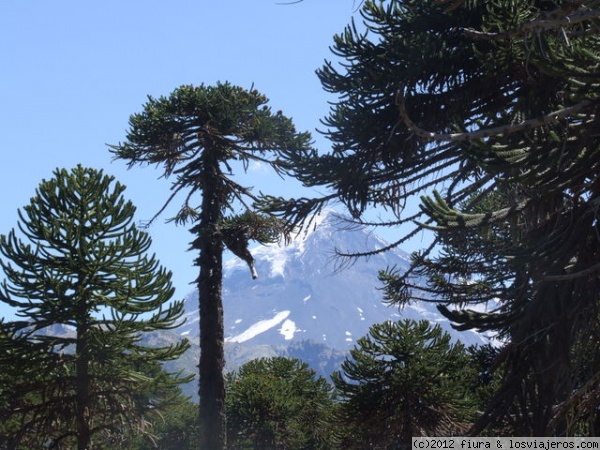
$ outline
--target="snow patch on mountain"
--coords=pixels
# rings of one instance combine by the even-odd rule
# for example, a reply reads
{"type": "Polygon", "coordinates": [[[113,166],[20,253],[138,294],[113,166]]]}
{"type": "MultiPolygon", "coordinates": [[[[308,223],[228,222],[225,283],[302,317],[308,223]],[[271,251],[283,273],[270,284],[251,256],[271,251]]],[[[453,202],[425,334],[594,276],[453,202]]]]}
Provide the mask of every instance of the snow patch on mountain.
{"type": "Polygon", "coordinates": [[[283,335],[285,340],[288,341],[294,338],[295,333],[299,331],[300,331],[296,326],[295,322],[291,320],[288,319],[283,322],[282,327],[277,331],[279,331],[281,335],[283,335]]]}
{"type": "Polygon", "coordinates": [[[269,277],[272,278],[285,276],[286,263],[293,257],[297,250],[292,247],[283,247],[279,244],[268,244],[267,246],[255,248],[253,252],[254,259],[261,259],[269,263],[270,265],[269,277]]]}
{"type": "Polygon", "coordinates": [[[290,315],[291,311],[283,311],[276,313],[274,317],[270,319],[265,320],[261,320],[255,323],[243,332],[237,336],[231,337],[225,339],[226,342],[232,342],[241,343],[247,341],[272,328],[276,326],[283,321],[290,315]]]}

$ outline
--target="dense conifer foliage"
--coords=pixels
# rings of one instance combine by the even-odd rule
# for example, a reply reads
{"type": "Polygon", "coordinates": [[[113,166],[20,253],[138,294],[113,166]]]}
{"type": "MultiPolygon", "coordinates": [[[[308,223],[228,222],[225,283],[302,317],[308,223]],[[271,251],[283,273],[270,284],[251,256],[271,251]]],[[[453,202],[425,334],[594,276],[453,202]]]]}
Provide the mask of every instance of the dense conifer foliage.
{"type": "MultiPolygon", "coordinates": [[[[332,188],[330,196],[293,201],[269,200],[294,225],[333,197],[342,200],[357,219],[372,205],[395,211],[398,220],[389,225],[416,225],[398,235],[397,246],[419,229],[429,228],[435,231],[436,244],[480,234],[479,241],[492,238],[484,253],[510,267],[508,274],[494,276],[499,283],[472,299],[477,302],[494,289],[508,289],[511,293],[492,314],[469,311],[447,313],[460,327],[497,329],[510,342],[502,356],[507,368],[504,384],[474,432],[514,413],[513,404],[527,405],[522,434],[572,433],[570,418],[594,414],[590,406],[600,404],[597,373],[576,382],[571,366],[572,352],[581,334],[590,334],[597,326],[600,259],[599,182],[600,148],[598,144],[598,78],[600,5],[594,1],[566,1],[446,0],[364,2],[361,12],[366,31],[352,24],[336,38],[333,50],[342,64],[327,64],[318,72],[324,87],[339,98],[324,121],[334,150],[297,162],[298,176],[308,185],[332,188]],[[491,191],[503,196],[504,204],[483,204],[491,191]],[[507,238],[495,248],[493,230],[501,227],[507,238]],[[418,212],[405,206],[413,196],[422,196],[418,212]],[[573,392],[586,399],[586,406],[568,401],[573,392]],[[520,383],[524,378],[532,381],[526,388],[520,383]]],[[[411,299],[411,279],[403,275],[396,277],[394,301],[403,302],[411,299]]],[[[463,264],[462,284],[477,282],[481,264],[463,264]]],[[[427,251],[415,257],[415,265],[427,264],[427,251]]],[[[479,245],[467,237],[467,246],[479,245]]],[[[444,295],[444,287],[438,284],[438,293],[444,295]]],[[[471,300],[463,297],[461,307],[471,300]]]]}
{"type": "Polygon", "coordinates": [[[304,362],[293,358],[276,357],[253,360],[243,365],[238,371],[228,374],[227,379],[227,415],[231,449],[257,448],[284,449],[332,449],[330,421],[330,415],[332,407],[331,386],[304,362]]]}
{"type": "Polygon", "coordinates": [[[251,256],[247,248],[249,241],[269,242],[278,238],[281,227],[277,221],[252,211],[252,203],[257,199],[251,190],[235,182],[232,175],[232,165],[241,163],[244,170],[252,162],[266,165],[282,176],[290,170],[289,158],[300,158],[309,150],[310,134],[296,132],[291,120],[279,112],[273,113],[267,105],[267,98],[255,90],[248,90],[225,83],[214,86],[181,86],[168,97],[150,98],[141,112],[131,116],[129,129],[125,142],[111,147],[117,158],[126,160],[130,166],[156,164],[163,168],[164,176],[172,179],[173,196],[182,191],[186,192],[183,206],[174,219],[178,223],[193,222],[192,232],[194,237],[190,247],[199,254],[195,264],[201,269],[197,281],[200,301],[200,400],[201,448],[216,450],[226,448],[225,410],[223,309],[222,304],[222,259],[225,246],[246,261],[255,277],[251,256]],[[235,213],[231,216],[226,216],[227,209],[235,213]]]}
{"type": "MultiPolygon", "coordinates": [[[[342,200],[357,219],[370,205],[391,208],[399,219],[392,225],[416,223],[416,228],[399,234],[397,246],[420,228],[434,229],[437,241],[466,238],[473,245],[499,226],[510,235],[492,258],[509,262],[510,272],[499,276],[511,295],[500,297],[501,307],[489,313],[444,311],[462,327],[497,329],[510,341],[503,358],[508,368],[504,386],[475,431],[513,413],[514,402],[528,406],[522,431],[536,435],[573,432],[567,418],[579,415],[576,402],[567,401],[575,389],[587,402],[600,403],[596,395],[599,375],[591,375],[584,384],[576,383],[570,366],[574,347],[582,335],[597,329],[600,258],[599,185],[598,107],[599,7],[595,1],[488,1],[466,0],[421,2],[409,1],[365,2],[361,11],[366,32],[353,24],[335,38],[334,53],[342,59],[341,65],[327,64],[318,72],[325,89],[340,97],[324,122],[334,146],[332,152],[298,162],[298,175],[307,185],[326,185],[334,191],[330,196],[289,202],[269,199],[294,225],[334,196],[342,200]],[[489,192],[500,192],[506,202],[481,208],[489,192]],[[420,196],[420,208],[416,211],[406,203],[420,196]],[[532,380],[526,389],[520,384],[523,379],[532,380]]],[[[403,302],[411,298],[411,279],[403,275],[396,277],[396,301],[403,302]]],[[[462,284],[477,282],[478,259],[464,265],[462,284]]],[[[415,266],[426,263],[427,251],[415,258],[415,266]]],[[[444,287],[438,284],[438,293],[444,295],[444,287]]],[[[462,297],[459,307],[471,299],[462,297]]],[[[504,289],[499,283],[491,289],[504,289]]]]}
{"type": "Polygon", "coordinates": [[[199,364],[200,408],[194,414],[175,386],[182,380],[161,370],[160,362],[180,356],[188,343],[152,349],[140,345],[142,332],[173,328],[183,313],[181,302],[169,303],[173,293],[168,272],[148,252],[151,239],[133,224],[134,207],[122,198],[123,186],[94,169],[57,170],[19,214],[19,228],[0,238],[0,266],[6,275],[0,286],[0,300],[17,309],[21,320],[0,324],[0,448],[143,448],[151,446],[221,450],[228,448],[409,448],[412,435],[596,436],[600,431],[600,119],[600,0],[367,0],[360,3],[360,18],[333,39],[334,62],[327,62],[317,72],[323,86],[334,98],[329,113],[322,122],[332,150],[313,150],[309,134],[296,131],[290,118],[272,112],[264,95],[225,83],[179,87],[166,97],[149,97],[140,112],[132,115],[124,142],[109,147],[115,156],[131,166],[157,165],[172,182],[170,197],[150,223],[180,194],[184,204],[171,221],[191,225],[191,249],[197,253],[201,354],[199,364]],[[319,223],[316,214],[334,200],[343,203],[356,222],[398,229],[397,240],[372,252],[339,254],[347,258],[369,256],[401,245],[423,230],[432,240],[413,255],[408,272],[388,268],[380,273],[386,303],[402,307],[413,301],[432,301],[456,329],[485,331],[495,336],[494,345],[468,349],[428,322],[386,322],[373,326],[332,376],[335,398],[332,404],[328,384],[298,360],[278,358],[253,361],[224,378],[223,253],[227,249],[247,264],[252,278],[259,278],[248,243],[273,243],[301,225],[319,223]],[[322,196],[295,199],[256,193],[235,181],[234,171],[245,171],[252,163],[267,167],[280,176],[293,176],[322,196]],[[364,219],[371,209],[387,211],[385,220],[372,224],[364,219]],[[164,427],[150,414],[166,407],[164,427]]]}
{"type": "Polygon", "coordinates": [[[368,335],[359,339],[356,346],[342,365],[341,371],[333,373],[332,379],[341,403],[337,411],[337,432],[341,439],[340,448],[410,448],[412,436],[447,436],[464,434],[467,428],[469,416],[468,412],[467,387],[469,376],[467,353],[462,343],[450,343],[450,336],[437,325],[432,325],[425,321],[406,321],[386,322],[372,326],[368,335]]]}
{"type": "Polygon", "coordinates": [[[154,257],[146,254],[151,244],[148,234],[138,229],[133,222],[135,207],[122,196],[125,187],[100,171],[79,166],[71,170],[56,170],[52,179],[42,181],[29,205],[20,210],[18,229],[0,237],[1,265],[5,278],[0,285],[0,300],[15,308],[22,320],[1,324],[0,337],[0,443],[11,448],[76,448],[82,450],[94,448],[100,443],[131,432],[145,433],[145,415],[160,408],[176,390],[177,380],[162,371],[159,362],[179,357],[188,347],[187,341],[163,348],[149,348],[140,344],[141,332],[173,328],[182,314],[183,302],[169,302],[172,296],[171,275],[154,257]]]}
{"type": "Polygon", "coordinates": [[[110,446],[124,450],[146,450],[150,449],[171,450],[192,450],[198,448],[199,437],[198,422],[198,406],[188,398],[180,395],[173,397],[172,401],[161,410],[160,414],[153,415],[148,418],[151,434],[132,434],[124,436],[120,443],[105,442],[106,447],[110,446]]]}

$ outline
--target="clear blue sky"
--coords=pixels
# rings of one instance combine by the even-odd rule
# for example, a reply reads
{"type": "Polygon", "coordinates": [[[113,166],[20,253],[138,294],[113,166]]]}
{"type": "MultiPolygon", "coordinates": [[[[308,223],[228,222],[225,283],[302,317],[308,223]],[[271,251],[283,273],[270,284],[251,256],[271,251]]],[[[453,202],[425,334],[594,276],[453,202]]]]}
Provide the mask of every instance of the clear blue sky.
{"type": "MultiPolygon", "coordinates": [[[[170,180],[159,179],[160,173],[151,167],[128,169],[123,161],[113,161],[106,144],[116,144],[124,139],[130,115],[140,111],[148,96],[167,95],[178,86],[186,84],[212,84],[223,80],[247,88],[253,86],[269,97],[272,108],[292,117],[298,129],[312,132],[319,150],[328,150],[328,141],[315,130],[329,110],[328,101],[335,100],[324,92],[314,71],[335,57],[330,50],[334,35],[343,31],[361,3],[357,0],[311,0],[285,5],[285,0],[105,0],[101,2],[7,0],[0,2],[0,176],[0,233],[5,234],[17,225],[17,209],[27,205],[41,179],[50,178],[55,168],[72,168],[78,164],[103,170],[128,187],[124,195],[137,206],[137,220],[142,221],[152,218],[169,196],[170,180]]],[[[149,230],[153,240],[153,250],[164,266],[172,271],[177,299],[190,292],[198,271],[192,262],[196,255],[187,251],[191,236],[186,227],[163,222],[174,214],[182,202],[176,199],[173,205],[149,230]]],[[[312,195],[292,180],[285,181],[260,171],[251,171],[243,180],[244,185],[285,196],[312,195]]],[[[14,317],[1,303],[0,316],[14,317]]],[[[382,235],[391,241],[397,235],[392,229],[382,235]]]]}
{"type": "MultiPolygon", "coordinates": [[[[122,142],[130,115],[139,111],[147,96],[166,95],[182,84],[213,84],[218,81],[227,81],[248,88],[252,85],[269,97],[271,106],[293,118],[299,130],[312,131],[320,148],[328,142],[313,132],[328,109],[327,101],[331,99],[322,89],[314,71],[333,56],[329,49],[335,33],[341,32],[359,6],[351,0],[306,0],[298,4],[282,5],[275,0],[105,0],[100,2],[23,0],[0,1],[0,151],[3,159],[0,168],[0,233],[6,233],[17,224],[17,209],[27,204],[42,179],[51,177],[54,168],[71,168],[78,164],[103,169],[128,187],[124,195],[138,207],[138,220],[151,218],[169,195],[169,182],[158,178],[159,173],[151,168],[126,169],[124,162],[112,160],[105,144],[122,142]]],[[[173,271],[178,299],[188,293],[198,270],[192,266],[193,254],[186,251],[191,237],[186,228],[159,221],[149,229],[153,239],[153,248],[162,264],[173,271]]],[[[294,183],[251,173],[265,190],[276,188],[278,194],[297,194],[294,183]]],[[[0,316],[10,314],[0,306],[0,316]]]]}

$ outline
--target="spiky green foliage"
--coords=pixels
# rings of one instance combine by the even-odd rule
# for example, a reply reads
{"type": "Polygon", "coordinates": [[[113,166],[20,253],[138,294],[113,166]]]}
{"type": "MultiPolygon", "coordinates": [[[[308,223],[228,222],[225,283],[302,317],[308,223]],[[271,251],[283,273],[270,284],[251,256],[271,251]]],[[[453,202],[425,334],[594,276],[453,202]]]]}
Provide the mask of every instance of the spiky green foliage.
{"type": "Polygon", "coordinates": [[[161,267],[155,257],[146,255],[152,243],[149,235],[137,229],[133,221],[136,208],[122,196],[125,187],[99,171],[78,166],[70,171],[57,169],[51,179],[42,181],[30,203],[19,211],[19,230],[0,236],[1,267],[5,277],[0,286],[0,301],[14,307],[22,320],[2,324],[0,362],[7,376],[2,378],[2,393],[11,392],[8,408],[1,408],[1,422],[9,421],[16,425],[2,439],[11,439],[30,448],[41,448],[48,444],[83,449],[89,448],[98,437],[132,427],[144,430],[144,415],[151,409],[158,409],[169,387],[179,382],[161,371],[151,377],[146,375],[144,367],[177,357],[188,348],[187,340],[164,348],[148,348],[140,343],[143,332],[176,327],[183,312],[183,302],[170,302],[173,292],[170,272],[161,267]]]}
{"type": "Polygon", "coordinates": [[[291,120],[278,111],[274,114],[267,105],[268,99],[256,90],[248,90],[226,83],[219,83],[215,86],[182,86],[176,89],[167,97],[149,98],[142,112],[130,116],[129,127],[125,142],[110,147],[116,158],[127,160],[129,166],[155,164],[163,167],[165,177],[173,177],[173,196],[181,191],[187,191],[184,203],[174,220],[179,222],[194,221],[200,217],[200,204],[194,193],[205,194],[206,187],[201,180],[208,171],[217,170],[213,175],[216,191],[214,195],[221,213],[236,200],[245,204],[256,199],[250,189],[240,185],[233,180],[231,165],[236,161],[241,162],[246,169],[251,162],[266,164],[282,176],[291,169],[287,160],[288,156],[301,157],[308,148],[310,141],[309,133],[297,133],[291,120]]]}
{"type": "Polygon", "coordinates": [[[195,263],[201,269],[197,280],[200,303],[200,400],[201,448],[222,449],[226,447],[225,413],[223,308],[222,303],[222,255],[226,246],[247,262],[252,270],[252,260],[247,248],[248,240],[270,241],[279,229],[269,218],[252,212],[252,204],[257,198],[250,190],[234,181],[232,165],[241,163],[243,170],[252,162],[263,164],[282,176],[290,171],[290,159],[301,158],[310,150],[310,134],[296,132],[291,120],[279,112],[273,113],[267,105],[267,98],[254,89],[248,90],[225,83],[220,83],[215,86],[182,86],[167,97],[149,98],[142,112],[132,115],[125,143],[110,147],[118,159],[127,159],[129,166],[155,164],[162,167],[164,176],[173,179],[171,201],[178,192],[185,192],[185,201],[174,219],[178,223],[192,221],[194,238],[190,247],[199,253],[195,263]],[[233,217],[224,217],[228,209],[234,212],[233,217]]]}
{"type": "MultiPolygon", "coordinates": [[[[400,304],[414,300],[436,302],[445,315],[450,315],[449,309],[443,305],[453,304],[453,317],[462,314],[478,317],[476,328],[481,331],[509,331],[501,326],[501,321],[508,322],[510,318],[499,314],[514,298],[515,292],[514,282],[518,265],[510,255],[514,248],[518,231],[513,221],[493,223],[486,227],[466,227],[455,230],[451,233],[440,233],[438,237],[441,245],[435,257],[420,251],[412,254],[412,262],[416,274],[426,280],[426,284],[412,289],[407,289],[407,284],[401,273],[390,270],[380,273],[380,279],[385,285],[384,290],[386,302],[400,304]],[[484,316],[493,321],[487,324],[484,316]],[[460,311],[465,307],[471,308],[467,311],[460,311]]],[[[470,216],[479,216],[490,210],[501,210],[516,193],[493,191],[478,200],[476,205],[465,205],[465,209],[470,216]]],[[[476,327],[470,320],[469,323],[455,324],[456,328],[463,330],[476,327]]]]}
{"type": "Polygon", "coordinates": [[[171,450],[191,450],[198,447],[198,406],[189,399],[180,394],[173,396],[170,402],[161,409],[160,414],[156,414],[148,418],[151,434],[130,434],[124,433],[119,436],[120,440],[107,440],[103,443],[106,448],[118,448],[124,450],[146,450],[150,449],[171,450]]]}
{"type": "Polygon", "coordinates": [[[269,448],[276,449],[331,449],[329,415],[332,406],[331,387],[324,379],[320,377],[302,361],[291,358],[276,357],[249,361],[236,371],[227,375],[227,414],[229,435],[231,439],[230,445],[232,449],[252,448],[257,449],[269,448]]]}
{"type": "Polygon", "coordinates": [[[448,436],[465,432],[468,418],[466,379],[468,375],[466,351],[461,343],[451,344],[449,334],[443,332],[439,325],[431,325],[426,321],[405,320],[396,322],[389,321],[371,326],[368,336],[360,338],[339,372],[334,372],[332,379],[341,404],[337,413],[341,431],[350,430],[347,435],[342,434],[342,448],[393,448],[410,447],[412,437],[427,435],[432,436],[448,436]]]}
{"type": "MultiPolygon", "coordinates": [[[[596,327],[600,265],[599,177],[600,163],[598,104],[600,45],[600,4],[595,1],[534,1],[482,0],[398,1],[365,1],[361,10],[366,32],[353,24],[335,38],[334,53],[343,60],[341,65],[326,64],[318,73],[325,88],[340,98],[324,121],[333,144],[332,152],[297,161],[298,177],[311,186],[327,186],[334,192],[328,196],[291,202],[270,198],[274,207],[296,224],[333,197],[341,199],[357,219],[371,206],[390,208],[399,218],[389,225],[417,225],[402,231],[394,245],[399,245],[422,228],[434,230],[437,243],[441,243],[499,227],[507,229],[511,237],[496,252],[496,259],[509,262],[511,269],[505,283],[514,293],[499,316],[483,318],[511,338],[505,387],[477,430],[507,414],[514,402],[527,397],[538,404],[530,413],[529,432],[535,435],[570,432],[553,418],[575,388],[569,362],[578,331],[596,327]],[[493,191],[507,194],[503,207],[473,211],[493,191]],[[543,373],[530,393],[522,393],[520,380],[543,373]],[[418,212],[406,207],[414,197],[422,199],[418,212]]],[[[474,316],[451,316],[466,327],[481,327],[474,316]]],[[[600,404],[600,397],[591,390],[592,382],[580,393],[600,404]]],[[[409,290],[413,286],[410,278],[404,275],[395,286],[409,290]]],[[[422,263],[431,247],[414,260],[422,263]]],[[[474,291],[474,300],[480,301],[484,293],[474,291]]],[[[489,293],[498,286],[482,286],[489,293]]]]}

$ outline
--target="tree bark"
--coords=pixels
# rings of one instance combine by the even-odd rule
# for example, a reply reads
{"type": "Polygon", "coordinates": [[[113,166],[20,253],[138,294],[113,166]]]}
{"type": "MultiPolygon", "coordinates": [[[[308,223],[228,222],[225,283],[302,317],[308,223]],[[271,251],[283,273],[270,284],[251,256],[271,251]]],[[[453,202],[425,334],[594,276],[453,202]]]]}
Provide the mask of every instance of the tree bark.
{"type": "Polygon", "coordinates": [[[226,448],[225,423],[225,391],[223,375],[224,363],[224,340],[222,294],[221,284],[222,276],[222,247],[218,241],[205,245],[200,258],[201,267],[198,285],[199,295],[200,335],[199,391],[200,405],[201,443],[200,448],[204,450],[221,450],[226,448]]]}
{"type": "Polygon", "coordinates": [[[225,385],[223,372],[225,363],[224,350],[224,330],[222,296],[222,262],[224,245],[218,230],[218,225],[222,219],[222,213],[226,199],[222,194],[220,171],[217,158],[213,158],[210,151],[206,150],[204,154],[203,163],[202,189],[203,195],[200,218],[200,223],[190,230],[197,236],[191,247],[201,251],[196,263],[200,268],[200,273],[197,281],[199,296],[200,356],[199,366],[200,430],[200,450],[226,450],[225,385]]]}
{"type": "Polygon", "coordinates": [[[81,313],[80,323],[76,344],[76,410],[77,450],[89,450],[91,442],[91,434],[88,415],[89,407],[89,388],[90,384],[89,365],[89,355],[88,340],[89,328],[85,316],[85,310],[81,313]]]}

